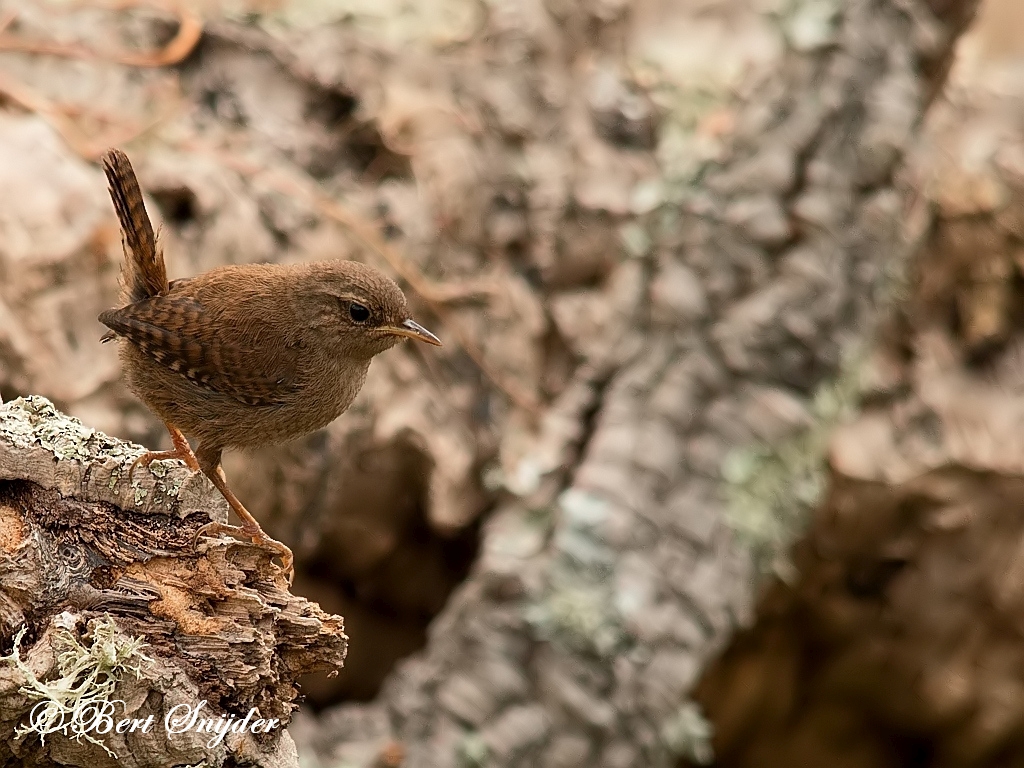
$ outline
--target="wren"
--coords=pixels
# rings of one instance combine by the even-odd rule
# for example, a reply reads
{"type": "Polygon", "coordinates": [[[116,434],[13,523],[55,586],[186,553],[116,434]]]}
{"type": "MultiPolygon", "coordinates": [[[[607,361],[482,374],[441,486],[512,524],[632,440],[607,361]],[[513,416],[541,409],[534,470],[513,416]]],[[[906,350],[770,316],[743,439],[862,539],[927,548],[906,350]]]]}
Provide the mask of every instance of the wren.
{"type": "Polygon", "coordinates": [[[440,339],[410,318],[406,297],[396,283],[378,270],[358,262],[341,260],[293,265],[259,264],[226,266],[171,282],[130,161],[121,150],[110,149],[101,160],[122,233],[121,307],[101,313],[99,320],[110,329],[101,340],[119,339],[122,368],[130,390],[165,423],[174,447],[171,451],[147,452],[134,461],[129,471],[158,459],[178,459],[210,479],[242,522],[240,528],[212,521],[198,533],[227,533],[247,538],[278,555],[289,582],[293,574],[293,554],[287,546],[269,537],[229,488],[220,462],[225,448],[254,448],[291,440],[328,425],[348,408],[362,387],[372,358],[407,338],[440,346],[440,339]],[[194,454],[187,437],[197,442],[194,454]]]}

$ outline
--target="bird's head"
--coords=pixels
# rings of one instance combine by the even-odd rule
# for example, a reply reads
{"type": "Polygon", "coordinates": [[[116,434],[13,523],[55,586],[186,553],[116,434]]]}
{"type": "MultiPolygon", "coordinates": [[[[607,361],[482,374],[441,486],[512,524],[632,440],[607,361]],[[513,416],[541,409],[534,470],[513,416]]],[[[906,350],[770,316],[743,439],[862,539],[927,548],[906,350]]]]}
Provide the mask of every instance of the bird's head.
{"type": "Polygon", "coordinates": [[[334,346],[339,353],[355,359],[369,359],[407,338],[438,346],[442,343],[435,335],[414,321],[410,316],[405,296],[397,284],[377,269],[354,261],[334,261],[310,266],[318,297],[319,316],[310,320],[333,337],[334,346]]]}

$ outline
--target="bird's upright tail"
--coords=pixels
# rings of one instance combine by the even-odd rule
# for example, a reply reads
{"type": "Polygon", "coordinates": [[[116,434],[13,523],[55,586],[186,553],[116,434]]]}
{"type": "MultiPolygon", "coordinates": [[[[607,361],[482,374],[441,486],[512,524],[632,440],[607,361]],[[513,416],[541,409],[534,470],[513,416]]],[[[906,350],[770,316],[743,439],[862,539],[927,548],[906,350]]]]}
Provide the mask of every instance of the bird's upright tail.
{"type": "Polygon", "coordinates": [[[125,259],[121,271],[121,300],[124,305],[167,293],[168,283],[162,250],[158,247],[152,224],[146,211],[140,187],[127,155],[119,149],[110,149],[102,156],[102,166],[108,182],[110,195],[120,224],[125,259]]]}

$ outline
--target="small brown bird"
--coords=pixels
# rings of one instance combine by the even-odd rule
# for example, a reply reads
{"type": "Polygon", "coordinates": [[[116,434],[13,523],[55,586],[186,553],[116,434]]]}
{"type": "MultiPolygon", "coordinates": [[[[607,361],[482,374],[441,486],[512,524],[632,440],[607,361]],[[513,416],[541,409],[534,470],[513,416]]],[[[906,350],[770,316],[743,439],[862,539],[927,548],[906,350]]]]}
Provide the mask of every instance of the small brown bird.
{"type": "Polygon", "coordinates": [[[98,320],[111,329],[102,340],[121,338],[120,356],[129,388],[165,423],[175,448],[171,451],[149,452],[136,459],[130,470],[158,459],[182,459],[191,469],[203,471],[224,496],[243,524],[238,528],[214,522],[203,527],[199,534],[227,532],[244,536],[278,554],[289,580],[293,572],[293,555],[287,547],[268,536],[228,487],[221,465],[222,451],[228,447],[251,448],[291,440],[327,425],[346,410],[363,386],[371,359],[406,337],[439,346],[439,339],[410,318],[406,299],[396,283],[374,268],[347,260],[288,266],[268,264],[226,266],[168,284],[165,265],[132,167],[125,153],[113,148],[104,155],[102,163],[122,232],[125,256],[121,277],[121,307],[101,313],[98,320]],[[185,435],[199,441],[194,454],[185,435]]]}

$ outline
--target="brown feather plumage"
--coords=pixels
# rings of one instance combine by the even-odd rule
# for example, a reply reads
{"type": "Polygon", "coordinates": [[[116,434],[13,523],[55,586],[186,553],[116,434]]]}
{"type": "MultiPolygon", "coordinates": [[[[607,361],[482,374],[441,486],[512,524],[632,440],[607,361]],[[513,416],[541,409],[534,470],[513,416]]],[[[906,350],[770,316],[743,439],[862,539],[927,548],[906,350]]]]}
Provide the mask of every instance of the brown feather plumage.
{"type": "Polygon", "coordinates": [[[288,266],[268,264],[226,266],[168,284],[164,262],[127,156],[113,149],[102,158],[110,192],[123,232],[122,306],[102,313],[99,318],[111,331],[102,338],[121,338],[120,354],[128,386],[167,426],[175,446],[174,451],[146,454],[137,461],[178,458],[203,471],[220,490],[243,522],[242,532],[280,555],[287,571],[291,567],[291,551],[268,537],[228,488],[219,463],[225,447],[257,447],[292,439],[323,427],[347,409],[363,385],[372,358],[407,336],[439,345],[435,336],[410,320],[404,295],[396,283],[375,269],[352,261],[335,261],[288,266]],[[183,434],[199,440],[194,456],[183,434]]]}
{"type": "Polygon", "coordinates": [[[101,314],[99,319],[115,333],[128,340],[143,354],[202,388],[227,395],[244,404],[254,406],[282,405],[297,391],[296,370],[297,350],[285,343],[272,350],[260,342],[273,333],[272,318],[256,315],[252,324],[220,326],[215,311],[181,288],[180,281],[179,286],[163,296],[145,300],[101,314]]]}

